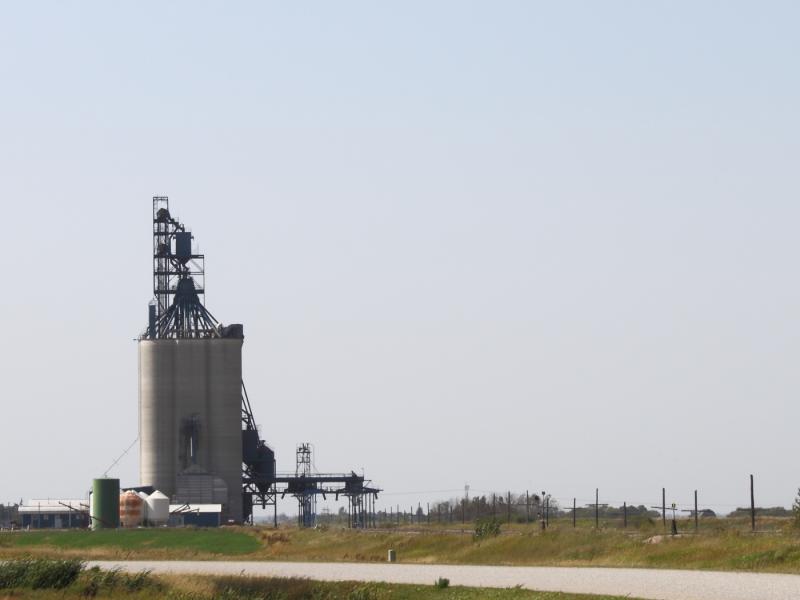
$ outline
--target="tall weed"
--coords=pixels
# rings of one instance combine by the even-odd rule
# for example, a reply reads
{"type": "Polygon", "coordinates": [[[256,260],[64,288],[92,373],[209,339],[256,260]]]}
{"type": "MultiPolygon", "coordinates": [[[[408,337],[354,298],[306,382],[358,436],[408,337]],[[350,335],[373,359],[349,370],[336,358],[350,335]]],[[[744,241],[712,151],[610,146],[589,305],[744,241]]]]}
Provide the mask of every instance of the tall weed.
{"type": "Polygon", "coordinates": [[[78,577],[85,567],[82,561],[73,559],[67,560],[28,559],[0,563],[0,588],[62,589],[72,584],[78,577]]]}

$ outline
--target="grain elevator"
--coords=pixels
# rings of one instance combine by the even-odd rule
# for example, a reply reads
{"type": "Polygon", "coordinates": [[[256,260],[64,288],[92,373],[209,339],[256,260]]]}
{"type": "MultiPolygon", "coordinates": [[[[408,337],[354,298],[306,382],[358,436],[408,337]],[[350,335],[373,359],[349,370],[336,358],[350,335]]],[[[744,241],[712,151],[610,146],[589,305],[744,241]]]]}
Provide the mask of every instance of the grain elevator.
{"type": "Polygon", "coordinates": [[[354,471],[339,473],[318,473],[313,471],[309,444],[299,445],[295,472],[277,473],[274,452],[261,438],[242,379],[243,326],[239,324],[223,325],[205,307],[205,257],[197,249],[191,232],[170,213],[168,197],[154,197],[152,226],[153,299],[148,308],[148,326],[138,337],[139,393],[140,487],[163,492],[177,512],[191,506],[221,506],[221,522],[253,522],[253,507],[273,508],[273,522],[277,527],[277,499],[288,494],[297,500],[299,526],[315,525],[317,496],[347,499],[350,527],[375,526],[374,502],[380,490],[354,471]]]}
{"type": "Polygon", "coordinates": [[[169,213],[168,198],[156,196],[153,200],[153,302],[149,305],[149,325],[138,341],[139,359],[140,484],[160,490],[177,503],[217,503],[223,505],[223,519],[242,522],[242,431],[241,408],[243,327],[239,325],[222,326],[203,305],[205,269],[204,256],[195,251],[191,233],[169,213]]]}

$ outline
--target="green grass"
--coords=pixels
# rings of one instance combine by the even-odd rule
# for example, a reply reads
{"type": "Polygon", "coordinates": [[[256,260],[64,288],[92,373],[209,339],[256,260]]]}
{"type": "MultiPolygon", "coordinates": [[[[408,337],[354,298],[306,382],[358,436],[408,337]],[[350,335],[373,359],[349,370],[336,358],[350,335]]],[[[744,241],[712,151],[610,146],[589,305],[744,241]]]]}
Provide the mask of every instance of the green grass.
{"type": "Polygon", "coordinates": [[[261,545],[255,537],[241,531],[215,528],[211,529],[156,529],[77,531],[44,531],[22,532],[0,536],[0,551],[26,550],[36,553],[55,551],[65,551],[69,554],[87,556],[140,554],[148,556],[176,556],[190,557],[199,555],[240,556],[258,551],[261,545]]]}

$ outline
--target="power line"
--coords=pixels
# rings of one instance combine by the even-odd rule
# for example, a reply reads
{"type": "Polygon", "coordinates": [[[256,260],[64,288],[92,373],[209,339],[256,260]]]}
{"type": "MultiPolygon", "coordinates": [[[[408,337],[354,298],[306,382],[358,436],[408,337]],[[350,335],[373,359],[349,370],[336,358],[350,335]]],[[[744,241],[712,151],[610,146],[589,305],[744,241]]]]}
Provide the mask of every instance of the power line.
{"type": "Polygon", "coordinates": [[[139,440],[138,435],[135,440],[125,450],[120,456],[116,458],[103,474],[103,478],[107,477],[108,473],[130,450],[139,440]]]}

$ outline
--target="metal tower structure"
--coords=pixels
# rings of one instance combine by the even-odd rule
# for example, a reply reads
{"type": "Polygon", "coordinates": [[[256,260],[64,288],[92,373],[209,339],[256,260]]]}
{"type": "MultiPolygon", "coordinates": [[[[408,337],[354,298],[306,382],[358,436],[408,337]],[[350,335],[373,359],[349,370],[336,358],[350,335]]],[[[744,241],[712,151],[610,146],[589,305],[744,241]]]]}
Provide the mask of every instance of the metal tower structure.
{"type": "Polygon", "coordinates": [[[260,436],[244,383],[242,381],[242,432],[243,462],[242,471],[243,493],[243,512],[245,521],[252,521],[253,507],[260,505],[263,510],[268,506],[273,507],[273,523],[277,528],[277,511],[276,464],[274,452],[260,436]]]}
{"type": "Polygon", "coordinates": [[[151,339],[204,338],[219,336],[219,324],[204,306],[203,299],[205,288],[205,270],[204,255],[194,252],[192,246],[192,235],[181,222],[172,217],[169,210],[169,199],[165,196],[153,196],[153,287],[154,299],[149,308],[148,330],[144,337],[151,339]]]}
{"type": "Polygon", "coordinates": [[[318,473],[313,470],[312,449],[310,443],[301,443],[296,450],[296,467],[294,475],[278,474],[275,478],[276,490],[279,485],[282,498],[287,492],[298,500],[298,526],[303,527],[311,527],[316,525],[316,516],[317,496],[321,495],[325,499],[331,494],[337,501],[340,496],[346,497],[348,502],[348,525],[352,528],[367,528],[375,525],[374,501],[381,490],[370,486],[363,476],[355,473],[318,473]]]}
{"type": "Polygon", "coordinates": [[[296,453],[296,463],[295,476],[297,483],[295,493],[293,494],[298,501],[298,523],[300,527],[311,527],[315,525],[316,521],[316,495],[318,492],[317,483],[308,480],[312,474],[312,452],[310,443],[303,443],[297,446],[296,453]]]}
{"type": "Polygon", "coordinates": [[[296,466],[295,475],[298,477],[307,477],[311,475],[311,463],[312,465],[311,456],[312,451],[310,443],[301,443],[296,450],[296,466]]]}

